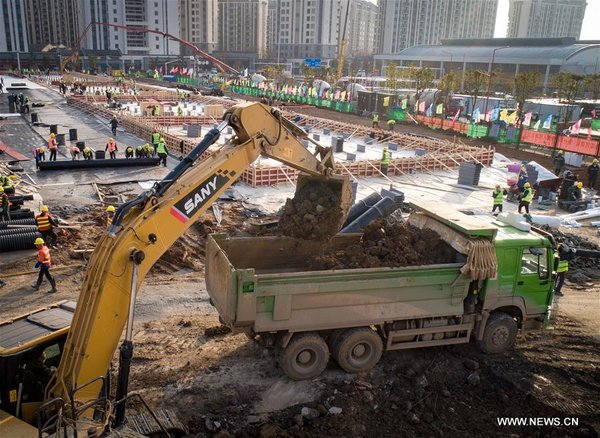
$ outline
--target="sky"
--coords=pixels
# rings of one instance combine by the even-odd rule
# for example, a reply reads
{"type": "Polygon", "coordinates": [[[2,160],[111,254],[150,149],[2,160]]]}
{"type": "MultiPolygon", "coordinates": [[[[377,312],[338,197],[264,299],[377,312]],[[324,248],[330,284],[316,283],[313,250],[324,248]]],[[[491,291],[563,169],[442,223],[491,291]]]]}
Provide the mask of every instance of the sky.
{"type": "MultiPolygon", "coordinates": [[[[600,28],[597,22],[600,15],[600,0],[587,0],[587,5],[581,33],[580,39],[585,40],[600,40],[600,28]]],[[[508,23],[508,18],[509,0],[498,0],[498,9],[494,37],[505,37],[508,23]]]]}

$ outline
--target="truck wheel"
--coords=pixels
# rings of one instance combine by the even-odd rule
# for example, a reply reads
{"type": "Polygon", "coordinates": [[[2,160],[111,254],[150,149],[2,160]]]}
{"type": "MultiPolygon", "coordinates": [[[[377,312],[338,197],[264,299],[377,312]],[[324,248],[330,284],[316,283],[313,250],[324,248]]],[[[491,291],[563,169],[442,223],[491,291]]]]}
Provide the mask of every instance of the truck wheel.
{"type": "Polygon", "coordinates": [[[504,352],[512,348],[515,342],[518,328],[515,320],[508,314],[499,312],[491,314],[487,322],[482,339],[477,342],[480,349],[484,352],[490,354],[495,354],[504,352]]]}
{"type": "Polygon", "coordinates": [[[301,380],[314,378],[321,374],[327,366],[329,358],[329,349],[324,339],[316,333],[305,333],[295,335],[284,349],[279,352],[279,365],[287,376],[294,380],[301,380]]]}
{"type": "Polygon", "coordinates": [[[327,342],[329,349],[333,357],[333,353],[337,348],[336,346],[339,339],[346,329],[338,329],[334,330],[329,334],[327,338],[327,342]]]}
{"type": "Polygon", "coordinates": [[[381,357],[383,350],[383,343],[381,337],[370,328],[364,327],[347,330],[338,338],[333,355],[341,368],[350,373],[356,373],[368,371],[375,366],[381,357]]]}

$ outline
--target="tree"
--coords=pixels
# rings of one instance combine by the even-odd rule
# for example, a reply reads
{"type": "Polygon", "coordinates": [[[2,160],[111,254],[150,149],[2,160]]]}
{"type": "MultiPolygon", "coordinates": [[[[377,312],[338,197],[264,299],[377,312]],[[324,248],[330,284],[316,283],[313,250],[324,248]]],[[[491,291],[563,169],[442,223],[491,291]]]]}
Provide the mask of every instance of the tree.
{"type": "Polygon", "coordinates": [[[476,103],[479,95],[482,90],[484,90],[487,83],[490,79],[489,74],[480,70],[469,69],[465,71],[464,78],[464,85],[465,91],[471,98],[471,113],[475,108],[476,103]]]}
{"type": "Polygon", "coordinates": [[[454,92],[460,85],[459,79],[456,74],[452,72],[449,72],[440,79],[438,86],[439,91],[436,95],[436,107],[439,103],[443,103],[443,107],[444,109],[441,115],[442,119],[444,117],[444,113],[448,105],[450,97],[454,92]]]}
{"type": "Polygon", "coordinates": [[[392,62],[385,67],[386,87],[391,89],[395,91],[397,88],[397,82],[399,74],[398,68],[396,64],[392,62]]]}
{"type": "Polygon", "coordinates": [[[283,74],[284,66],[282,65],[266,65],[263,70],[264,76],[268,79],[274,80],[276,83],[280,79],[283,74]]]}
{"type": "Polygon", "coordinates": [[[521,73],[515,76],[514,81],[515,98],[518,105],[518,113],[517,115],[520,122],[517,139],[517,149],[519,146],[521,137],[524,105],[526,100],[534,95],[534,93],[540,84],[540,73],[533,71],[531,72],[527,72],[521,73]]]}
{"type": "Polygon", "coordinates": [[[95,74],[97,70],[97,57],[94,55],[89,55],[88,60],[90,71],[95,74]]]}
{"type": "Polygon", "coordinates": [[[415,89],[415,99],[418,100],[421,94],[426,88],[430,88],[433,84],[433,80],[435,76],[435,74],[433,70],[427,67],[422,67],[418,68],[412,65],[405,69],[404,76],[411,80],[413,85],[415,89]]]}
{"type": "MultiPolygon", "coordinates": [[[[560,100],[569,104],[573,104],[582,91],[582,86],[584,82],[585,76],[566,72],[561,72],[553,76],[552,81],[553,87],[557,90],[557,94],[560,100]]],[[[565,121],[570,121],[573,109],[569,106],[565,117],[565,121]]]]}
{"type": "Polygon", "coordinates": [[[585,78],[585,83],[587,91],[591,93],[591,98],[596,101],[600,95],[600,74],[596,73],[595,74],[587,75],[585,78]]]}

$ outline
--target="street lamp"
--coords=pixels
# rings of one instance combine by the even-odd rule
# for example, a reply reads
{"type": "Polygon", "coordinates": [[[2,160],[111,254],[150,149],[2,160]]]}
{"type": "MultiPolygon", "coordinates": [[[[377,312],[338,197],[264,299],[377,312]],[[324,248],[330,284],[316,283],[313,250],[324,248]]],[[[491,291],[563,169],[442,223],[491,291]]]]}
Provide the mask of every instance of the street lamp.
{"type": "Polygon", "coordinates": [[[484,113],[484,119],[487,118],[488,109],[489,97],[491,87],[492,71],[494,64],[496,51],[509,48],[512,46],[504,46],[502,47],[494,48],[491,61],[488,71],[488,83],[486,97],[486,101],[484,113]]]}

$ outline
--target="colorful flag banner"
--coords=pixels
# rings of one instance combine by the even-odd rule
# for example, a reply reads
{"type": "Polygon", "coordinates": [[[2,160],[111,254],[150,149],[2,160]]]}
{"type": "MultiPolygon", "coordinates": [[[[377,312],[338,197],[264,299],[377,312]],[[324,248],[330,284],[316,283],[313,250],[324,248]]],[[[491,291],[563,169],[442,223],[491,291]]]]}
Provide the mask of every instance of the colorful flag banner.
{"type": "Polygon", "coordinates": [[[458,110],[457,111],[454,117],[453,118],[452,122],[455,123],[458,118],[460,114],[460,109],[458,110]]]}
{"type": "Polygon", "coordinates": [[[527,112],[524,117],[523,124],[525,126],[530,126],[532,117],[532,113],[531,112],[527,112]]]}
{"type": "Polygon", "coordinates": [[[428,108],[426,112],[426,115],[429,117],[433,116],[434,111],[433,106],[433,102],[428,108]]]}
{"type": "Polygon", "coordinates": [[[408,99],[406,98],[404,98],[401,102],[401,109],[406,110],[407,108],[408,103],[408,99]]]}
{"type": "Polygon", "coordinates": [[[499,120],[502,121],[506,121],[506,119],[508,116],[508,110],[504,109],[505,110],[500,111],[499,120]]]}
{"type": "Polygon", "coordinates": [[[578,120],[578,121],[571,126],[570,130],[571,134],[577,135],[578,134],[579,134],[581,126],[581,119],[578,120]]]}
{"type": "Polygon", "coordinates": [[[492,110],[491,121],[495,121],[499,119],[500,110],[497,108],[496,108],[492,110]]]}
{"type": "Polygon", "coordinates": [[[440,103],[436,106],[436,114],[441,115],[443,112],[443,105],[444,104],[440,103]]]}
{"type": "Polygon", "coordinates": [[[480,112],[479,108],[475,108],[472,115],[472,121],[473,123],[477,123],[479,120],[480,116],[480,112]]]}
{"type": "Polygon", "coordinates": [[[551,129],[553,115],[549,115],[544,122],[542,126],[543,129],[551,129]]]}
{"type": "Polygon", "coordinates": [[[517,111],[515,111],[505,118],[507,119],[505,120],[507,124],[513,125],[516,123],[517,117],[517,111]]]}
{"type": "Polygon", "coordinates": [[[541,119],[539,120],[535,123],[534,128],[535,130],[539,130],[540,128],[541,123],[541,119]]]}
{"type": "Polygon", "coordinates": [[[420,112],[424,113],[426,109],[426,105],[425,102],[420,102],[419,105],[419,112],[420,112]]]}
{"type": "Polygon", "coordinates": [[[383,98],[383,105],[384,107],[388,107],[389,105],[390,97],[388,96],[383,98]]]}

